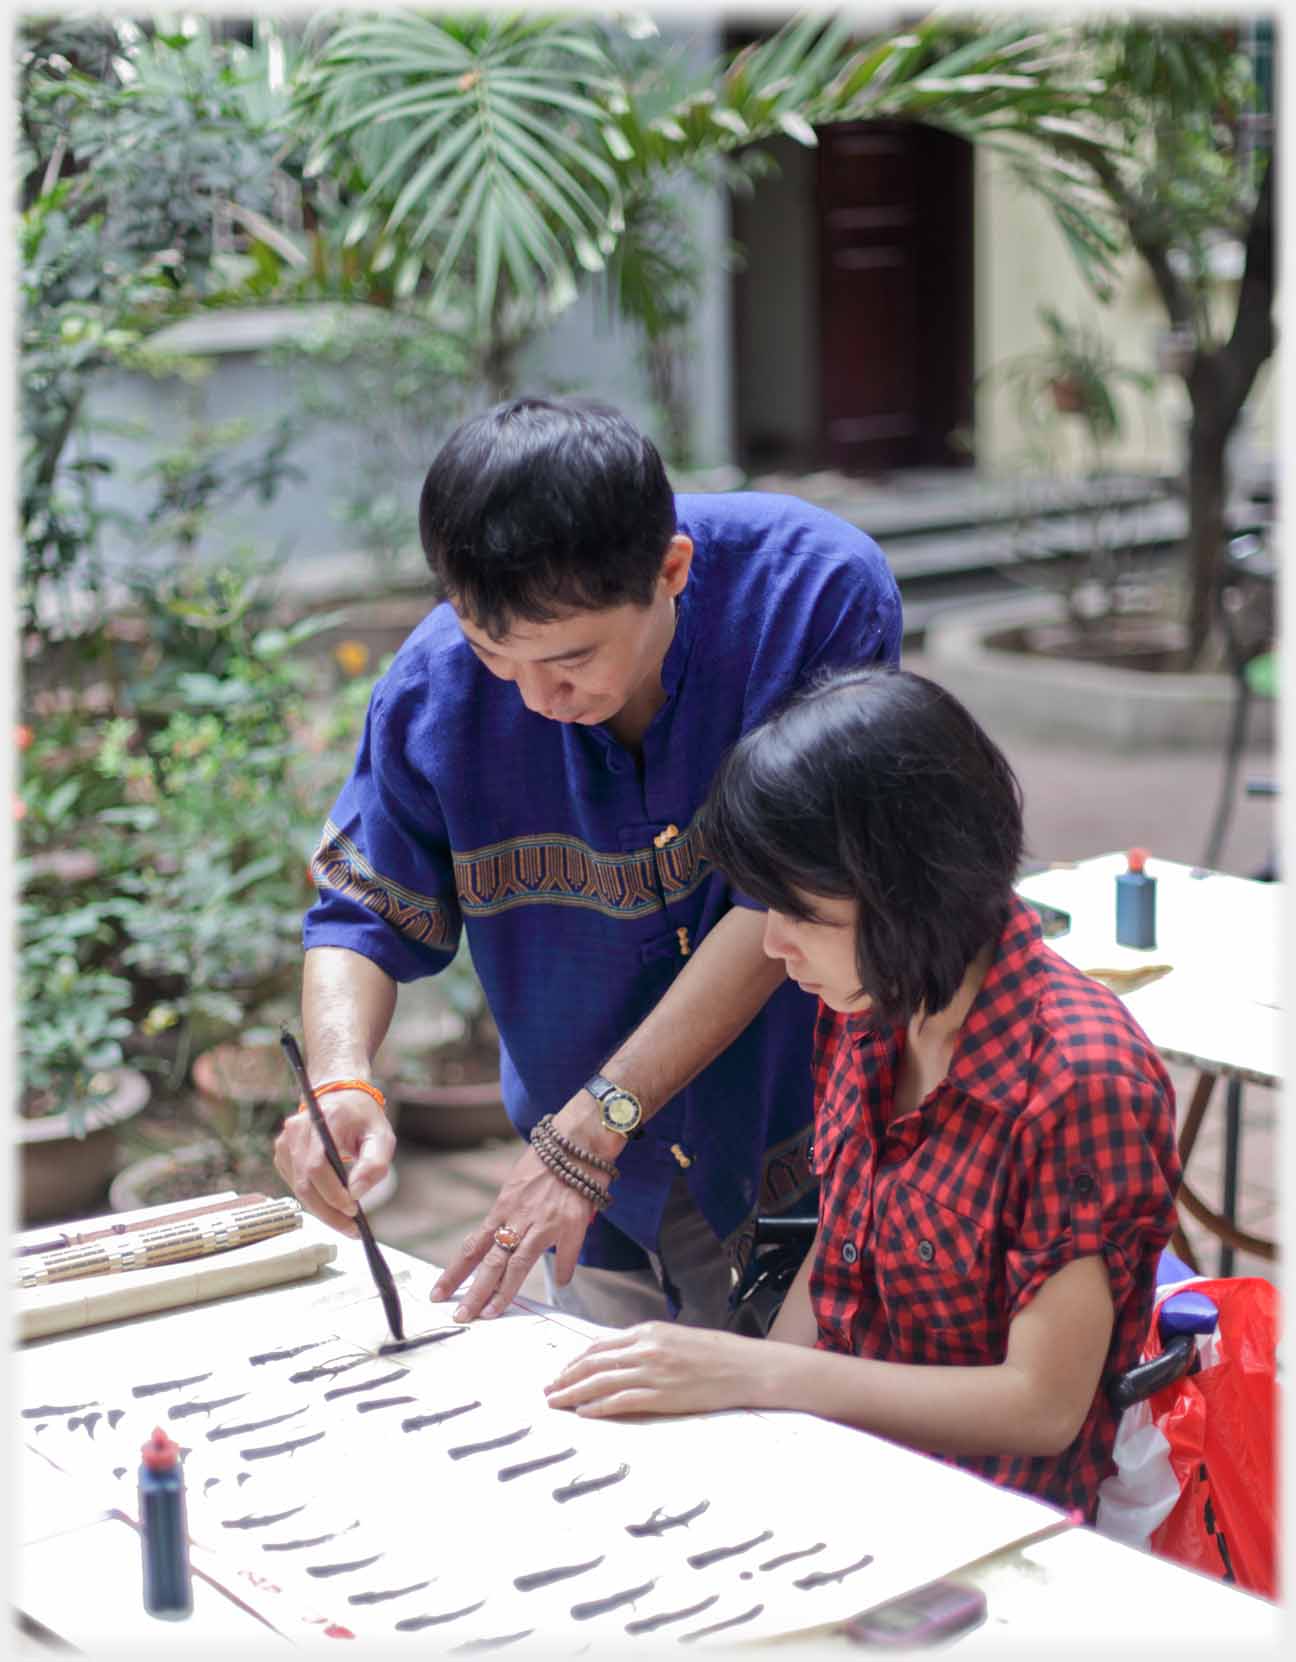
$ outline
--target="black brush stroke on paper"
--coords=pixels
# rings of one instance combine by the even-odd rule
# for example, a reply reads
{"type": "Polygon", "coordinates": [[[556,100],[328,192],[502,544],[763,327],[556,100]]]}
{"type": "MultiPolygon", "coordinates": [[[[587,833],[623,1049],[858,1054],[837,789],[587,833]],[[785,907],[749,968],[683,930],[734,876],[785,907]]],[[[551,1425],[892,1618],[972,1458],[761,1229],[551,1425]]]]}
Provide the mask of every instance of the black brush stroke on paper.
{"type": "Polygon", "coordinates": [[[530,1629],[513,1634],[473,1640],[454,1647],[449,1654],[470,1654],[499,1649],[530,1636],[536,1630],[530,1629]]]}
{"type": "Polygon", "coordinates": [[[735,1626],[742,1625],[762,1614],[764,1607],[763,1603],[759,1603],[740,1615],[679,1636],[679,1643],[688,1643],[735,1626]]]}
{"type": "Polygon", "coordinates": [[[664,1612],[653,1616],[637,1619],[626,1624],[625,1631],[629,1634],[633,1635],[655,1631],[662,1627],[691,1617],[709,1608],[718,1601],[720,1594],[713,1594],[697,1603],[679,1610],[664,1612]]]}
{"type": "Polygon", "coordinates": [[[409,1395],[360,1401],[355,1406],[358,1413],[367,1413],[380,1409],[398,1405],[406,1405],[418,1401],[417,1397],[409,1395]]]}
{"type": "Polygon", "coordinates": [[[407,1376],[410,1370],[405,1368],[398,1368],[374,1380],[351,1384],[326,1390],[323,1394],[323,1401],[332,1401],[347,1395],[361,1393],[383,1387],[407,1376]]]}
{"type": "Polygon", "coordinates": [[[98,1405],[97,1400],[75,1405],[45,1405],[21,1410],[21,1417],[29,1419],[42,1418],[54,1418],[82,1412],[87,1409],[98,1405]]]}
{"type": "Polygon", "coordinates": [[[553,1499],[561,1503],[611,1486],[623,1480],[629,1473],[630,1467],[623,1463],[615,1472],[591,1479],[578,1479],[553,1491],[553,1499]]]}
{"type": "Polygon", "coordinates": [[[272,1514],[258,1515],[246,1515],[240,1519],[222,1520],[222,1527],[229,1529],[255,1529],[269,1526],[285,1520],[297,1514],[305,1508],[305,1502],[289,1509],[272,1514]]]}
{"type": "Polygon", "coordinates": [[[814,1555],[826,1549],[826,1543],[820,1542],[807,1548],[785,1553],[763,1562],[757,1567],[762,1571],[771,1571],[798,1559],[814,1555]]]}
{"type": "Polygon", "coordinates": [[[99,1421],[103,1418],[102,1413],[97,1410],[83,1416],[72,1416],[66,1423],[66,1429],[71,1432],[83,1426],[90,1440],[94,1439],[95,1430],[99,1421]]]}
{"type": "Polygon", "coordinates": [[[649,1519],[642,1523],[625,1526],[628,1534],[635,1537],[656,1537],[675,1527],[685,1527],[709,1508],[709,1500],[704,1499],[692,1508],[682,1513],[671,1516],[664,1515],[663,1508],[655,1508],[649,1519]]]}
{"type": "MultiPolygon", "coordinates": [[[[113,1468],[113,1474],[114,1478],[119,1479],[124,1476],[128,1468],[123,1466],[113,1468]]],[[[220,1479],[208,1480],[214,1482],[220,1479]]]]}
{"type": "Polygon", "coordinates": [[[809,1590],[833,1583],[838,1583],[848,1576],[867,1566],[873,1562],[873,1554],[866,1554],[860,1560],[837,1571],[828,1571],[814,1572],[795,1581],[793,1586],[803,1590],[809,1590]]]}
{"type": "Polygon", "coordinates": [[[203,1485],[203,1492],[204,1496],[215,1486],[221,1482],[221,1477],[213,1477],[206,1480],[203,1485]]]}
{"type": "Polygon", "coordinates": [[[419,1430],[429,1426],[438,1425],[482,1406],[481,1402],[478,1400],[449,1409],[425,1415],[412,1417],[402,1421],[402,1430],[406,1432],[419,1430]]]}
{"type": "Polygon", "coordinates": [[[348,1360],[321,1363],[311,1368],[300,1370],[288,1376],[288,1383],[311,1383],[322,1378],[330,1378],[371,1361],[372,1357],[367,1352],[348,1360]]]}
{"type": "Polygon", "coordinates": [[[132,1395],[139,1399],[198,1384],[212,1377],[212,1370],[197,1375],[166,1381],[137,1385],[132,1387],[132,1395]]]}
{"type": "Polygon", "coordinates": [[[261,1543],[261,1550],[268,1552],[277,1552],[301,1550],[318,1546],[340,1537],[358,1527],[358,1520],[345,1529],[324,1534],[315,1537],[283,1542],[261,1543]]]}
{"type": "Polygon", "coordinates": [[[606,1614],[627,1604],[631,1604],[652,1591],[656,1584],[656,1577],[646,1583],[599,1599],[576,1604],[571,1607],[570,1614],[573,1620],[581,1621],[606,1614]]]}
{"type": "Polygon", "coordinates": [[[532,1428],[528,1425],[506,1434],[480,1442],[453,1447],[448,1450],[449,1458],[456,1460],[513,1444],[528,1436],[532,1428]]]}
{"type": "Polygon", "coordinates": [[[113,1409],[109,1411],[107,1416],[109,1428],[114,1431],[117,1425],[124,1416],[125,1411],[121,1409],[113,1409]]]}
{"type": "Polygon", "coordinates": [[[587,1572],[601,1565],[606,1555],[600,1555],[596,1559],[578,1564],[555,1567],[547,1570],[528,1573],[515,1578],[513,1582],[515,1589],[521,1592],[529,1592],[587,1572]]]}
{"type": "Polygon", "coordinates": [[[512,1481],[516,1478],[561,1462],[575,1455],[576,1449],[572,1447],[559,1452],[502,1468],[497,1473],[498,1480],[502,1482],[512,1481]]]}
{"type": "Polygon", "coordinates": [[[426,1615],[399,1620],[395,1625],[396,1631],[419,1631],[427,1627],[441,1625],[460,1618],[478,1610],[487,1602],[483,1599],[466,1607],[434,1615],[426,1615]]]}
{"type": "Polygon", "coordinates": [[[428,1334],[409,1339],[388,1341],[377,1346],[377,1355],[387,1356],[403,1353],[409,1350],[465,1334],[469,1331],[465,1325],[440,1329],[428,1334]]]}
{"type": "Polygon", "coordinates": [[[401,1588],[350,1594],[347,1601],[351,1604],[361,1606],[373,1605],[406,1596],[414,1591],[421,1590],[431,1585],[430,1579],[401,1588]]]}
{"type": "Polygon", "coordinates": [[[384,1554],[380,1551],[369,1557],[359,1560],[328,1565],[306,1566],[306,1573],[314,1577],[323,1578],[355,1571],[369,1566],[378,1561],[384,1554]]]}
{"type": "Polygon", "coordinates": [[[273,1350],[248,1357],[249,1363],[254,1366],[291,1359],[311,1349],[316,1348],[323,1344],[335,1341],[338,1335],[332,1335],[292,1347],[273,1350]]]}
{"type": "Polygon", "coordinates": [[[237,1477],[237,1483],[240,1487],[251,1478],[252,1474],[247,1472],[240,1472],[237,1477]]]}
{"type": "Polygon", "coordinates": [[[250,1434],[284,1422],[308,1411],[308,1404],[297,1409],[285,1412],[263,1420],[212,1428],[206,1432],[206,1440],[215,1441],[231,1437],[250,1434]]]}
{"type": "Polygon", "coordinates": [[[196,1401],[170,1406],[167,1411],[168,1417],[172,1419],[185,1418],[197,1413],[206,1413],[240,1400],[249,1393],[241,1392],[226,1397],[205,1402],[196,1401]]]}
{"type": "Polygon", "coordinates": [[[689,1556],[687,1560],[689,1566],[695,1569],[702,1569],[722,1560],[739,1555],[773,1538],[773,1531],[767,1529],[761,1533],[743,1542],[730,1546],[715,1548],[689,1556]]]}
{"type": "Polygon", "coordinates": [[[291,1454],[301,1447],[314,1443],[324,1437],[326,1431],[322,1430],[297,1439],[262,1447],[239,1450],[240,1457],[248,1461],[275,1457],[283,1453],[291,1454]]]}

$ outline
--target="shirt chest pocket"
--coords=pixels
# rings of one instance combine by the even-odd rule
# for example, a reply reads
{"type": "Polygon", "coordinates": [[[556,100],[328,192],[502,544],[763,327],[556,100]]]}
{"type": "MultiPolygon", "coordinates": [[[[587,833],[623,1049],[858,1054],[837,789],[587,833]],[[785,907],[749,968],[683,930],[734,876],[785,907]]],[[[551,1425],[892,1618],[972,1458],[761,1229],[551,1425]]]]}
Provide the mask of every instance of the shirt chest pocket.
{"type": "Polygon", "coordinates": [[[955,1212],[918,1186],[897,1180],[887,1190],[876,1224],[876,1283],[899,1361],[985,1363],[1001,1360],[1004,1340],[1003,1298],[996,1286],[994,1231],[955,1212]]]}

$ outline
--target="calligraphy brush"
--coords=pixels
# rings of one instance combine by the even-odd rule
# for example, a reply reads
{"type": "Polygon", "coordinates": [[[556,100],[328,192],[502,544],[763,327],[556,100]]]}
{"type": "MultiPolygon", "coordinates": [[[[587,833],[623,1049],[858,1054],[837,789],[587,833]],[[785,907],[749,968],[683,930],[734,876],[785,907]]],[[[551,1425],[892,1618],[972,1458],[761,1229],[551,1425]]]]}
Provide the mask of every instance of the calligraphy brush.
{"type": "MultiPolygon", "coordinates": [[[[356,1201],[355,1219],[369,1267],[379,1292],[394,1341],[403,1344],[405,1337],[400,1299],[391,1270],[381,1253],[360,1203],[356,1201]]],[[[280,1042],[323,1144],[328,1162],[345,1189],[350,1190],[345,1167],[307,1075],[299,1047],[286,1026],[282,1026],[280,1042]]]]}

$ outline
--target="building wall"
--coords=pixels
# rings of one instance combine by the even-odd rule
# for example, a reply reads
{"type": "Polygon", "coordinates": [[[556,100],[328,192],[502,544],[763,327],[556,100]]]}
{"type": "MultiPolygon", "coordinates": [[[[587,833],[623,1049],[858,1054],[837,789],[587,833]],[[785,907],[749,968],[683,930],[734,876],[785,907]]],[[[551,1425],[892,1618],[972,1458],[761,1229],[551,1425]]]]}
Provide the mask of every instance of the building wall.
{"type": "MultiPolygon", "coordinates": [[[[976,156],[976,436],[978,465],[994,473],[1021,467],[1026,441],[1009,393],[995,371],[1010,359],[1044,345],[1046,336],[1037,311],[1051,305],[1067,322],[1083,325],[1109,340],[1118,363],[1142,371],[1156,371],[1156,342],[1167,326],[1165,314],[1144,264],[1132,255],[1122,263],[1115,299],[1104,307],[1087,288],[1045,203],[1017,182],[1005,160],[981,149],[976,156]]],[[[1186,390],[1177,375],[1160,375],[1152,395],[1118,387],[1125,434],[1107,457],[1115,466],[1177,472],[1182,465],[1184,430],[1189,411],[1186,390]]],[[[1240,423],[1232,459],[1241,467],[1274,447],[1276,420],[1272,361],[1263,371],[1240,423]]],[[[1080,468],[1087,460],[1078,422],[1062,417],[1051,437],[1060,467],[1080,468]]],[[[1236,282],[1221,278],[1219,295],[1222,318],[1236,301],[1236,282]]]]}

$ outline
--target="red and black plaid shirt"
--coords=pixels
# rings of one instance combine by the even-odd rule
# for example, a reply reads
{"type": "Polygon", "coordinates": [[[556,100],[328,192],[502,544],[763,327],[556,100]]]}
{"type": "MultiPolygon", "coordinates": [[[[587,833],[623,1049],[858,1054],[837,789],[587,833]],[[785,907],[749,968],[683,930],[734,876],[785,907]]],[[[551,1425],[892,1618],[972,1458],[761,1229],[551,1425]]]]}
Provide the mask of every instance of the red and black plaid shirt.
{"type": "Polygon", "coordinates": [[[814,1165],[821,1179],[820,1248],[812,1268],[811,1293],[821,1348],[910,1364],[992,1365],[1004,1360],[1010,1323],[1048,1279],[1075,1257],[1102,1254],[1110,1279],[1116,1321],[1099,1388],[1078,1436],[1060,1456],[960,1456],[955,1463],[985,1478],[1094,1517],[1099,1482],[1110,1470],[1117,1419],[1104,1390],[1107,1379],[1138,1360],[1152,1314],[1157,1260],[1173,1229],[1179,1179],[1173,1087],[1150,1042],[1115,995],[1068,964],[1044,944],[1034,912],[1015,899],[990,968],[960,1032],[947,1076],[915,1111],[896,1114],[892,1098],[906,1029],[870,1031],[868,1017],[842,1015],[821,1005],[816,1037],[814,1165]]]}

